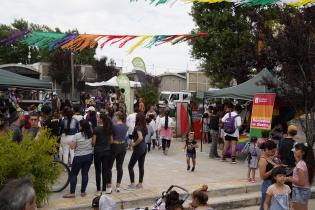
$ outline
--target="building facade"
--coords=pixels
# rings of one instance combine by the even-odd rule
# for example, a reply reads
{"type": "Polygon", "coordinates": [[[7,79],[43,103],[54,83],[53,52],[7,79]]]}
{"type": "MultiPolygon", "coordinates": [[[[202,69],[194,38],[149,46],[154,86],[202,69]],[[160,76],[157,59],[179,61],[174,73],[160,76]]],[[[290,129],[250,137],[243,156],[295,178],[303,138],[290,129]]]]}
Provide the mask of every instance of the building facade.
{"type": "Polygon", "coordinates": [[[186,90],[194,92],[204,92],[210,90],[208,89],[213,87],[210,84],[210,80],[208,76],[202,71],[187,71],[186,75],[187,79],[187,83],[186,90]]]}
{"type": "Polygon", "coordinates": [[[160,84],[159,91],[185,91],[186,89],[186,77],[176,73],[165,73],[163,74],[158,76],[160,80],[160,84]]]}

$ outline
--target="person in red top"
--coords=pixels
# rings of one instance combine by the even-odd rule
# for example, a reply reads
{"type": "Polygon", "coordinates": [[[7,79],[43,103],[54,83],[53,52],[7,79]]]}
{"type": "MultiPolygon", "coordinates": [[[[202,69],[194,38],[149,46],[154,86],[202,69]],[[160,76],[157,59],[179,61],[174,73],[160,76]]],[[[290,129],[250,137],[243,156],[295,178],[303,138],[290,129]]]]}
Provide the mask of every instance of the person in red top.
{"type": "Polygon", "coordinates": [[[139,111],[144,113],[145,112],[145,108],[144,99],[142,98],[140,98],[139,109],[139,111]]]}

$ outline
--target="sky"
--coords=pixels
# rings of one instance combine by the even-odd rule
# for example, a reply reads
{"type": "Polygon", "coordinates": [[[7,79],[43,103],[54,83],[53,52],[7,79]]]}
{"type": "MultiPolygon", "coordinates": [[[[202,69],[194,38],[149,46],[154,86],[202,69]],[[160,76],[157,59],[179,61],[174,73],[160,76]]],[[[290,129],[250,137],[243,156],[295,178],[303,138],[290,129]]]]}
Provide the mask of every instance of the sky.
{"type": "MultiPolygon", "coordinates": [[[[130,2],[130,0],[2,0],[0,10],[0,24],[8,24],[12,23],[14,19],[22,18],[30,22],[47,25],[51,28],[59,27],[63,31],[77,28],[80,33],[97,34],[129,34],[143,35],[160,34],[182,34],[189,33],[195,26],[192,18],[189,14],[192,5],[178,1],[173,5],[161,5],[156,7],[149,4],[149,1],[141,0],[137,2],[130,2]]],[[[123,71],[127,72],[132,70],[131,60],[135,57],[142,57],[146,64],[148,72],[155,75],[170,72],[174,73],[189,70],[197,70],[198,66],[198,61],[193,59],[190,54],[190,48],[185,42],[174,46],[166,44],[148,49],[140,47],[135,50],[131,55],[126,54],[128,49],[134,42],[131,42],[121,49],[116,46],[107,46],[102,49],[97,49],[96,54],[97,57],[106,56],[115,60],[117,65],[123,67],[123,71]]]]}

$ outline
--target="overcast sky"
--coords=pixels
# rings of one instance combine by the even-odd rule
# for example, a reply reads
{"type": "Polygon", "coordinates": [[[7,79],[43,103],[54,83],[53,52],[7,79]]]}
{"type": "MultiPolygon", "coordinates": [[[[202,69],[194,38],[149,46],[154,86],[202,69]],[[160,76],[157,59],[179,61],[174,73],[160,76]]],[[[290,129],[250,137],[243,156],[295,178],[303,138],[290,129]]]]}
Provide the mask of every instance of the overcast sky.
{"type": "MultiPolygon", "coordinates": [[[[16,18],[22,18],[34,23],[47,25],[52,28],[58,27],[64,30],[77,28],[80,33],[99,34],[135,34],[139,35],[148,34],[178,34],[189,33],[194,27],[194,23],[189,13],[191,8],[191,4],[185,4],[180,1],[176,2],[173,6],[167,5],[154,6],[150,5],[148,1],[142,0],[131,3],[130,0],[2,0],[0,10],[0,23],[9,24],[16,18]]],[[[118,66],[123,66],[124,71],[131,71],[131,61],[134,57],[139,56],[143,58],[147,66],[148,72],[155,74],[166,72],[182,72],[188,70],[196,70],[198,61],[193,60],[190,55],[190,48],[185,42],[174,46],[167,44],[149,49],[138,47],[131,55],[127,55],[127,51],[134,42],[131,42],[123,48],[118,48],[117,45],[104,47],[102,50],[97,49],[97,57],[104,55],[114,59],[118,66]]]]}

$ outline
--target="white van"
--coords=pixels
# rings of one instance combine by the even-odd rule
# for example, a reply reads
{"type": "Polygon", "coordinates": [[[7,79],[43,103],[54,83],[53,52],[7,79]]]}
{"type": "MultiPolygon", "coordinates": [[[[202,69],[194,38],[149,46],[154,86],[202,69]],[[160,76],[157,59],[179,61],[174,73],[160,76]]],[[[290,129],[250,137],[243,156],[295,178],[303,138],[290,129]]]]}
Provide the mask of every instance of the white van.
{"type": "Polygon", "coordinates": [[[190,103],[191,96],[192,96],[191,92],[176,92],[162,91],[160,95],[159,102],[159,104],[165,104],[165,101],[167,101],[168,105],[169,108],[174,109],[175,109],[177,101],[178,102],[185,102],[190,103]]]}

